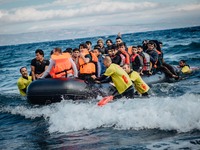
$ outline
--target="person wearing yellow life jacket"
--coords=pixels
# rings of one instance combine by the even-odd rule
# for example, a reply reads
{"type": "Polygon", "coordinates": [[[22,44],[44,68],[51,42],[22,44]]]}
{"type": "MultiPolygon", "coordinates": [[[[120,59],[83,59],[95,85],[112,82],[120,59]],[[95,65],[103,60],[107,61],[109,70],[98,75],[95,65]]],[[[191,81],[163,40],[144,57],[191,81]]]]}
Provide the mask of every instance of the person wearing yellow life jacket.
{"type": "Polygon", "coordinates": [[[80,52],[79,63],[79,78],[83,80],[90,80],[92,75],[96,75],[98,74],[97,67],[98,60],[97,56],[93,53],[88,51],[88,48],[86,44],[84,43],[83,43],[79,45],[80,52]]]}
{"type": "Polygon", "coordinates": [[[130,79],[128,75],[119,65],[112,63],[111,57],[107,56],[104,59],[104,64],[106,67],[107,68],[106,71],[101,77],[97,78],[94,76],[92,76],[95,81],[98,82],[102,82],[108,77],[110,77],[116,88],[116,91],[113,93],[114,97],[112,98],[117,99],[123,97],[130,98],[134,98],[134,90],[131,79],[130,79]],[[118,94],[115,93],[119,92],[118,93],[118,94]]]}
{"type": "Polygon", "coordinates": [[[126,64],[123,66],[123,68],[127,73],[132,81],[134,85],[136,90],[137,90],[137,92],[143,96],[148,96],[148,92],[150,88],[142,79],[138,72],[135,71],[130,68],[130,65],[126,64]]]}
{"type": "Polygon", "coordinates": [[[189,65],[187,65],[185,60],[181,60],[180,59],[178,68],[180,68],[180,72],[183,74],[190,74],[192,72],[189,65]]]}
{"type": "Polygon", "coordinates": [[[68,53],[62,53],[62,52],[61,48],[58,48],[58,47],[53,50],[53,54],[51,55],[50,64],[46,71],[44,73],[42,77],[40,78],[44,78],[49,74],[50,74],[52,78],[57,78],[74,77],[78,77],[78,71],[76,65],[72,59],[70,54],[68,53]]]}
{"type": "Polygon", "coordinates": [[[28,75],[27,68],[25,67],[21,67],[20,70],[20,72],[22,76],[18,79],[17,84],[20,94],[20,95],[25,96],[26,96],[26,92],[27,88],[32,81],[32,77],[28,75]]]}

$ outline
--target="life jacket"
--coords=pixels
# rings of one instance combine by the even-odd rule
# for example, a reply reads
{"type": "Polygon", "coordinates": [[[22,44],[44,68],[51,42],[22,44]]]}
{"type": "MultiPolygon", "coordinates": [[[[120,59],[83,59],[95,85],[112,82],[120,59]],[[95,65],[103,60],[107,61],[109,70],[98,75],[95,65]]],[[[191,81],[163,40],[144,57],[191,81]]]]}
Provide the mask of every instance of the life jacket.
{"type": "Polygon", "coordinates": [[[119,51],[125,56],[125,62],[126,64],[130,64],[130,56],[128,52],[124,50],[121,50],[123,51],[119,51]]]}
{"type": "Polygon", "coordinates": [[[128,47],[128,52],[131,57],[132,53],[132,46],[128,47]]]}
{"type": "Polygon", "coordinates": [[[132,54],[131,57],[131,62],[134,62],[136,57],[140,55],[137,54],[132,54]]]}
{"type": "Polygon", "coordinates": [[[67,74],[71,73],[69,74],[73,74],[72,65],[69,58],[71,57],[70,54],[66,53],[62,53],[61,55],[52,55],[51,58],[54,62],[55,60],[55,64],[52,68],[50,72],[50,74],[52,77],[53,78],[57,78],[66,77],[67,75],[67,74]]]}
{"type": "Polygon", "coordinates": [[[126,59],[124,55],[122,54],[120,54],[121,59],[120,66],[122,66],[126,63],[125,59],[126,59]]]}
{"type": "Polygon", "coordinates": [[[79,70],[80,74],[96,74],[97,70],[96,69],[96,65],[98,61],[98,59],[96,55],[94,53],[90,52],[86,49],[84,49],[82,53],[84,57],[85,56],[89,54],[91,55],[92,60],[90,62],[86,63],[84,61],[80,56],[79,59],[79,66],[80,66],[79,70]]]}
{"type": "Polygon", "coordinates": [[[149,54],[148,54],[144,52],[142,52],[144,55],[143,62],[144,66],[143,67],[143,71],[150,71],[150,58],[149,54]]]}

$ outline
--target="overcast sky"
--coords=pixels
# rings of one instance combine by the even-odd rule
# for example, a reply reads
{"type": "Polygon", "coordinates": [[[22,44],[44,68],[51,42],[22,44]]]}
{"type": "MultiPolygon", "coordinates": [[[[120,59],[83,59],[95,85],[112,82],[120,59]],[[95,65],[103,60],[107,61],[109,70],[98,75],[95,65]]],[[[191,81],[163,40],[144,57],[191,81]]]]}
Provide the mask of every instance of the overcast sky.
{"type": "Polygon", "coordinates": [[[151,27],[155,29],[157,26],[159,30],[163,25],[166,28],[171,28],[192,26],[196,26],[200,25],[200,0],[0,0],[0,34],[9,34],[22,33],[42,31],[52,30],[67,29],[77,29],[85,27],[91,28],[97,26],[133,26],[137,26],[139,31],[140,25],[145,31],[145,24],[146,26],[146,30],[151,30],[151,27]]]}

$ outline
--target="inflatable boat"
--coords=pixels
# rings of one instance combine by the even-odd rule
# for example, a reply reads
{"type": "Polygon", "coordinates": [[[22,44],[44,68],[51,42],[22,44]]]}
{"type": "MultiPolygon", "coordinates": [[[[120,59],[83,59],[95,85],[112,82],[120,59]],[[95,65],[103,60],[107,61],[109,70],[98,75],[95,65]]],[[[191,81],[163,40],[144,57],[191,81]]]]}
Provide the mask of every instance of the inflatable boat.
{"type": "MultiPolygon", "coordinates": [[[[97,97],[98,95],[103,97],[106,96],[111,95],[114,91],[115,89],[111,84],[107,83],[98,84],[96,83],[90,84],[83,81],[83,80],[71,78],[66,78],[54,79],[51,78],[47,79],[41,79],[33,81],[29,86],[27,90],[27,98],[30,103],[35,104],[47,104],[52,103],[59,102],[64,99],[67,100],[84,100],[93,99],[97,97]]],[[[151,85],[157,83],[165,82],[166,81],[166,77],[164,73],[160,72],[159,72],[154,75],[148,76],[142,76],[143,80],[149,85],[151,85]]]]}

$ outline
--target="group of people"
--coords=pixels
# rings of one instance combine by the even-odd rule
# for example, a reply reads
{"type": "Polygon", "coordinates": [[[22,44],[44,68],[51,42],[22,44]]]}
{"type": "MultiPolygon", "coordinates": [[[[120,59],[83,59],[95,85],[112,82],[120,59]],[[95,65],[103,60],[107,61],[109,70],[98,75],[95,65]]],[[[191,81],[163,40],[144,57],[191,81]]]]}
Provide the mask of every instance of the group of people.
{"type": "MultiPolygon", "coordinates": [[[[117,34],[116,43],[113,43],[111,39],[106,39],[106,46],[105,48],[103,39],[99,39],[96,44],[92,49],[92,45],[91,41],[86,41],[85,43],[81,43],[78,48],[68,48],[64,51],[60,48],[54,48],[51,52],[51,56],[50,60],[44,58],[44,52],[40,49],[35,50],[35,58],[31,62],[31,72],[29,76],[26,67],[20,68],[20,72],[22,76],[19,78],[17,84],[21,95],[25,96],[28,85],[33,81],[42,78],[63,78],[68,77],[77,78],[91,82],[103,83],[104,82],[112,82],[117,90],[113,94],[114,98],[122,98],[120,97],[133,98],[134,96],[134,87],[138,94],[144,96],[148,96],[149,86],[142,80],[141,76],[145,74],[149,75],[153,74],[157,71],[162,70],[165,74],[171,78],[179,79],[179,76],[176,70],[170,65],[164,62],[162,49],[162,43],[156,40],[147,40],[143,41],[143,45],[133,46],[127,47],[125,43],[122,39],[121,35],[117,34]]],[[[185,73],[189,73],[190,69],[184,60],[181,60],[179,64],[181,72],[185,73]]]]}

